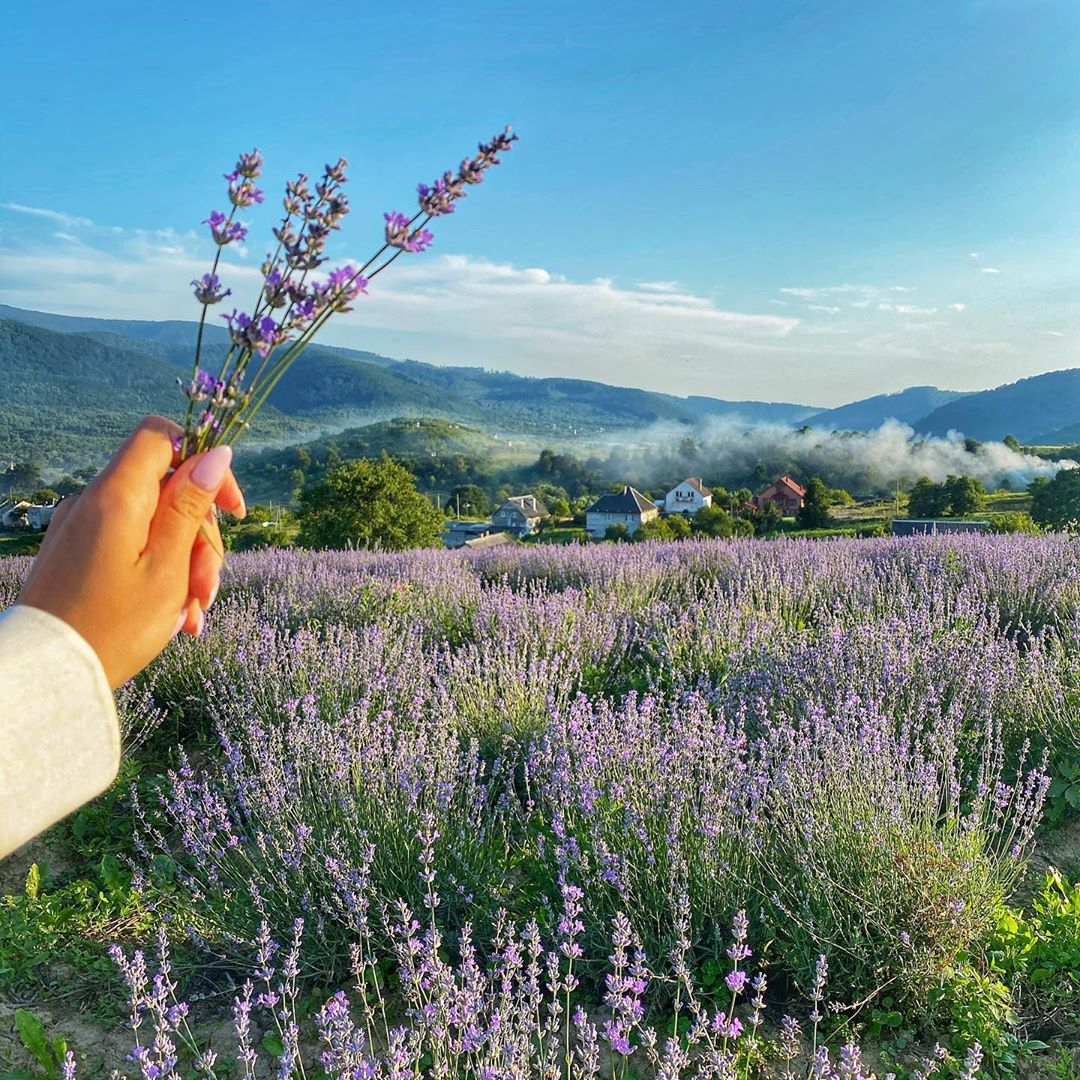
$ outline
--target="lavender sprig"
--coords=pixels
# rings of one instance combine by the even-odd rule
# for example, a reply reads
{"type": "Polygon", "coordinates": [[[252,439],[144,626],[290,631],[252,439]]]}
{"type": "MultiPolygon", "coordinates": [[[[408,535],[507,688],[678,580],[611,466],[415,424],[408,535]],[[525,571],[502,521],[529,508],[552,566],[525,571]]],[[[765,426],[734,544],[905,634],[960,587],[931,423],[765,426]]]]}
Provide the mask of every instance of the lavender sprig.
{"type": "Polygon", "coordinates": [[[217,249],[210,271],[191,283],[198,303],[202,306],[191,379],[180,387],[188,401],[184,430],[177,449],[181,459],[220,444],[231,444],[250,423],[280,379],[333,314],[349,312],[357,298],[366,294],[370,281],[402,254],[419,254],[431,248],[435,236],[426,226],[432,218],[451,213],[469,186],[480,183],[488,169],[500,163],[499,155],[509,151],[518,136],[507,129],[479,146],[477,155],[464,159],[456,172],[445,172],[430,185],[417,185],[419,210],[411,217],[395,209],[384,214],[384,243],[360,268],[348,263],[333,270],[320,282],[309,276],[326,261],[325,246],[350,210],[344,188],[348,163],[344,158],[326,166],[313,189],[305,173],[287,183],[283,201],[284,217],[273,231],[278,246],[262,263],[263,281],[251,312],[235,309],[224,317],[232,341],[218,376],[212,377],[201,367],[203,335],[208,309],[231,294],[217,275],[222,249],[247,238],[247,227],[235,219],[236,211],[264,202],[264,192],[255,186],[264,162],[258,149],[240,155],[232,172],[226,174],[229,213],[214,209],[205,221],[217,249]],[[258,357],[253,377],[248,371],[258,357]]]}

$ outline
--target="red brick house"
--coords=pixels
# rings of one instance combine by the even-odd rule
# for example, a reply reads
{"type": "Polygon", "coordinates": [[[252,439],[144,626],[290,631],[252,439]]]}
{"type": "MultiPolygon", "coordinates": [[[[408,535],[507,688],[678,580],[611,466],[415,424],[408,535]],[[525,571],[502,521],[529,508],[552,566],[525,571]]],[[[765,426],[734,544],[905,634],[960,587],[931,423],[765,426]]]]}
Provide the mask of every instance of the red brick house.
{"type": "Polygon", "coordinates": [[[785,515],[791,515],[796,513],[802,508],[806,493],[805,489],[790,478],[785,475],[767,487],[753,498],[752,505],[755,509],[759,509],[767,503],[773,503],[785,515]]]}

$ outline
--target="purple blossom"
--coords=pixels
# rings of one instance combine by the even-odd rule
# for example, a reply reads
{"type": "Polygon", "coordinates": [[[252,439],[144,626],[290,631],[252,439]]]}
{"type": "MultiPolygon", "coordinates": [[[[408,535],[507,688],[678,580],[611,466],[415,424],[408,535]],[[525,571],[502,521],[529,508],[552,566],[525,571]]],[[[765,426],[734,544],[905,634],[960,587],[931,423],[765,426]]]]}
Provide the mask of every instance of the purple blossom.
{"type": "Polygon", "coordinates": [[[264,201],[264,193],[254,185],[250,180],[241,178],[239,172],[228,173],[223,175],[229,182],[228,194],[232,205],[239,208],[245,208],[264,201]]]}
{"type": "Polygon", "coordinates": [[[229,222],[225,214],[219,211],[212,211],[209,217],[203,223],[209,225],[214,241],[220,246],[224,246],[230,243],[242,241],[247,235],[246,227],[237,222],[229,222]]]}
{"type": "Polygon", "coordinates": [[[203,305],[214,305],[231,294],[231,289],[222,289],[222,283],[216,274],[205,273],[202,277],[191,282],[194,289],[195,298],[203,305]]]}
{"type": "Polygon", "coordinates": [[[264,163],[262,154],[256,147],[251,153],[240,153],[234,171],[240,175],[249,179],[257,178],[260,174],[264,163]]]}
{"type": "Polygon", "coordinates": [[[384,213],[386,244],[407,252],[416,253],[426,250],[431,244],[434,238],[430,231],[422,228],[412,229],[410,219],[403,213],[396,211],[384,213]]]}
{"type": "Polygon", "coordinates": [[[237,347],[255,352],[262,356],[266,356],[274,345],[279,342],[279,326],[269,315],[255,320],[245,313],[234,310],[231,314],[222,316],[227,323],[228,329],[233,342],[237,347]]]}

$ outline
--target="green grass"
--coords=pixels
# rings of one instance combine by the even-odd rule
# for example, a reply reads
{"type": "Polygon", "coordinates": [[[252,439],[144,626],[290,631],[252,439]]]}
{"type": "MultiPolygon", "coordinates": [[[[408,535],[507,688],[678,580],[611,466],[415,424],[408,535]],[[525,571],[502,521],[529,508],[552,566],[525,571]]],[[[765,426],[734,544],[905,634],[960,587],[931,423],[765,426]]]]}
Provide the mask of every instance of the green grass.
{"type": "Polygon", "coordinates": [[[0,533],[0,558],[8,556],[25,555],[35,555],[44,535],[44,532],[21,532],[0,533]]]}
{"type": "Polygon", "coordinates": [[[545,529],[542,533],[524,538],[526,543],[555,544],[568,544],[576,542],[585,542],[588,538],[584,529],[579,527],[564,526],[545,529]]]}

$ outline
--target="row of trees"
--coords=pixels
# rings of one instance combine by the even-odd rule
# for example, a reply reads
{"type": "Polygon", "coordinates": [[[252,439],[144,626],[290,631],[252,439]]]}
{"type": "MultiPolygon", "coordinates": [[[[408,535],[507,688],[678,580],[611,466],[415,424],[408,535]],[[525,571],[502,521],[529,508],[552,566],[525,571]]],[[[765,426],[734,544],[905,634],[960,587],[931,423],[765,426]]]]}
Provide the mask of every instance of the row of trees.
{"type": "Polygon", "coordinates": [[[985,505],[987,492],[983,482],[974,477],[949,475],[943,483],[935,483],[926,477],[918,479],[909,496],[908,513],[912,518],[929,519],[950,516],[963,516],[980,511],[985,505]]]}

